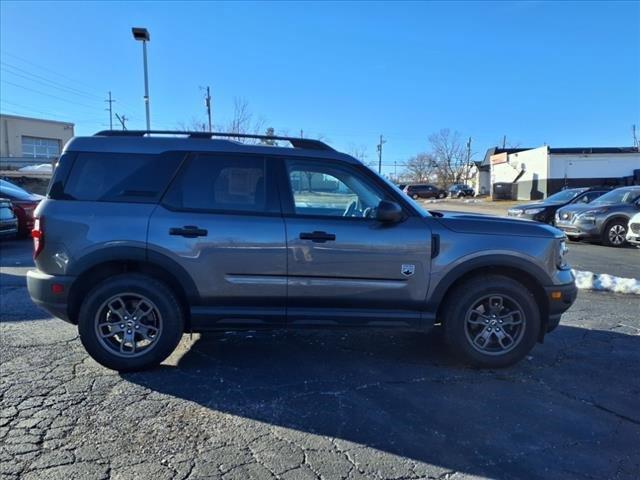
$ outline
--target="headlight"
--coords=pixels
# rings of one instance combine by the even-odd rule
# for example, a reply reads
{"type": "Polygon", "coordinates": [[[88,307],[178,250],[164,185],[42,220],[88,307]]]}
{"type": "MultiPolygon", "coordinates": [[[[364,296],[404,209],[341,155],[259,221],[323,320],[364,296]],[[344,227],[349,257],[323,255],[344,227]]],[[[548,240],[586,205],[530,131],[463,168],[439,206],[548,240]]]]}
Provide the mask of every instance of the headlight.
{"type": "Polygon", "coordinates": [[[595,209],[593,210],[589,210],[581,213],[577,215],[577,219],[580,220],[592,222],[595,222],[595,218],[597,214],[604,213],[606,212],[606,209],[595,209]]]}
{"type": "Polygon", "coordinates": [[[513,208],[508,210],[508,214],[512,216],[518,216],[522,214],[524,210],[516,208],[513,208]]]}
{"type": "Polygon", "coordinates": [[[557,267],[561,269],[566,267],[567,266],[566,259],[566,255],[568,251],[568,248],[565,240],[563,240],[559,243],[556,262],[557,267]]]}
{"type": "Polygon", "coordinates": [[[531,209],[525,209],[524,212],[526,214],[532,215],[537,214],[543,211],[545,209],[543,208],[533,208],[531,209]]]}

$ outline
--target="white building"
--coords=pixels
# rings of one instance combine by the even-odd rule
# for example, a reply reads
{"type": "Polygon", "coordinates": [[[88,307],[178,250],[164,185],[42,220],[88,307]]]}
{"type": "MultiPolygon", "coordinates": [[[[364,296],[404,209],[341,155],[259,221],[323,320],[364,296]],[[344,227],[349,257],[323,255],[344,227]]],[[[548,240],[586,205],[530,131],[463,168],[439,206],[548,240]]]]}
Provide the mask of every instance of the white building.
{"type": "Polygon", "coordinates": [[[621,185],[640,184],[640,152],[637,148],[629,147],[558,148],[543,146],[538,148],[506,149],[493,148],[488,150],[483,161],[478,163],[477,182],[479,192],[493,193],[493,186],[497,183],[514,183],[513,190],[518,200],[542,199],[566,187],[577,187],[597,185],[621,185]]]}

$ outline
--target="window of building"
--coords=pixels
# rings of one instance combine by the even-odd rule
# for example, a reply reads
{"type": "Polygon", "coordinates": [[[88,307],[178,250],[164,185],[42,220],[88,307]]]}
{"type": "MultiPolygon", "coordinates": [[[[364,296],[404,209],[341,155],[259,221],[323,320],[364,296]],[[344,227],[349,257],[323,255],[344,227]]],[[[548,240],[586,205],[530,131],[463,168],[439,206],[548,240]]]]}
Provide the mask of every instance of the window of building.
{"type": "Polygon", "coordinates": [[[267,210],[266,204],[265,179],[265,159],[239,156],[225,157],[206,155],[199,155],[192,158],[172,184],[163,201],[168,207],[180,210],[189,210],[235,212],[263,212],[267,210]]]}
{"type": "Polygon", "coordinates": [[[60,140],[56,139],[38,138],[39,137],[22,136],[22,157],[47,158],[54,158],[60,156],[60,140]]]}

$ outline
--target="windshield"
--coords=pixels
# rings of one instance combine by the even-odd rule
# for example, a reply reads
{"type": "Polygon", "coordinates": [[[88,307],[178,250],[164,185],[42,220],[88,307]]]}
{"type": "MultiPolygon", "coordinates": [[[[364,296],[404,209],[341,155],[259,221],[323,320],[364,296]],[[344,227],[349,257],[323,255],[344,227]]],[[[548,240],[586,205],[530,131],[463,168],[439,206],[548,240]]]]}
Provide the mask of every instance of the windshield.
{"type": "Polygon", "coordinates": [[[28,195],[28,192],[20,187],[6,180],[0,179],[0,187],[7,188],[14,190],[16,190],[28,195]]]}
{"type": "Polygon", "coordinates": [[[571,200],[584,191],[584,189],[567,189],[569,190],[564,190],[556,193],[548,197],[547,200],[549,202],[567,202],[571,200]]]}
{"type": "Polygon", "coordinates": [[[626,204],[631,203],[640,196],[640,189],[633,189],[629,190],[625,189],[617,189],[603,195],[592,202],[591,201],[592,205],[599,204],[626,204]]]}

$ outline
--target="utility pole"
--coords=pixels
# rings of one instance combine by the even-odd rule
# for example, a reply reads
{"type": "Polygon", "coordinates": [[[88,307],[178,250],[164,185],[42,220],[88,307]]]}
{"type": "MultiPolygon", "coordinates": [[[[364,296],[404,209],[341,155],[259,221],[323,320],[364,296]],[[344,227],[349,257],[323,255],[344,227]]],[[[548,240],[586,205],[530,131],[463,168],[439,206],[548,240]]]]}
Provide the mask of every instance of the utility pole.
{"type": "MultiPolygon", "coordinates": [[[[212,122],[211,105],[211,101],[210,88],[208,85],[206,88],[205,104],[207,111],[209,132],[213,131],[212,130],[212,122]]],[[[203,87],[200,88],[204,89],[203,87]]]]}
{"type": "Polygon", "coordinates": [[[378,173],[381,174],[382,164],[382,152],[383,144],[387,142],[384,139],[382,133],[379,137],[379,142],[377,146],[378,156],[378,173]]]}
{"type": "Polygon", "coordinates": [[[108,108],[110,120],[110,130],[113,130],[113,124],[112,120],[113,116],[112,109],[112,103],[116,101],[112,99],[112,94],[110,90],[108,93],[108,99],[104,101],[109,104],[109,108],[108,108]]]}
{"type": "Polygon", "coordinates": [[[115,114],[115,115],[118,120],[121,124],[122,128],[122,130],[127,130],[126,125],[126,121],[128,120],[124,114],[121,116],[116,113],[115,114]]]}
{"type": "Polygon", "coordinates": [[[300,138],[304,138],[303,133],[303,129],[301,129],[300,132],[300,138]]]}
{"type": "Polygon", "coordinates": [[[506,135],[503,136],[503,141],[502,148],[505,149],[506,147],[506,135]]]}
{"type": "Polygon", "coordinates": [[[640,142],[638,139],[636,131],[636,126],[634,123],[632,126],[633,144],[636,149],[640,149],[640,142]]]}

